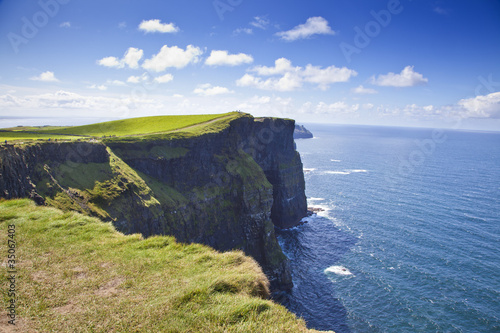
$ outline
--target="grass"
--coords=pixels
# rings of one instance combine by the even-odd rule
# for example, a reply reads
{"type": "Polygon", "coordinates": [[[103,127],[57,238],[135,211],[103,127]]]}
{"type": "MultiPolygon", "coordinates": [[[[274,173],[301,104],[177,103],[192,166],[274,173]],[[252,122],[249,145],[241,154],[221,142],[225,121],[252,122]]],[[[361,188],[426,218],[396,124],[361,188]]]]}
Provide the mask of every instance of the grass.
{"type": "Polygon", "coordinates": [[[15,142],[41,140],[45,141],[49,139],[68,140],[98,138],[108,137],[108,138],[129,138],[129,140],[137,140],[137,137],[147,136],[151,138],[161,137],[169,132],[171,137],[199,135],[219,130],[226,127],[230,121],[244,115],[236,111],[223,114],[199,115],[171,116],[159,116],[132,118],[81,126],[61,127],[17,127],[0,130],[0,142],[7,141],[15,142]]]}
{"type": "MultiPolygon", "coordinates": [[[[6,264],[8,225],[15,225],[17,272],[16,278],[17,300],[17,329],[21,332],[306,332],[305,323],[279,305],[265,299],[269,293],[267,279],[254,260],[237,251],[221,253],[202,245],[177,243],[173,237],[158,236],[144,239],[139,235],[126,236],[117,232],[111,224],[73,212],[66,213],[54,208],[38,207],[28,200],[0,201],[0,249],[4,268],[6,264]]],[[[6,305],[9,300],[6,288],[2,288],[2,306],[0,316],[6,318],[6,305]]],[[[0,320],[0,332],[9,328],[6,320],[0,320]]],[[[7,270],[3,268],[0,274],[1,281],[7,281],[7,270]]]]}
{"type": "Polygon", "coordinates": [[[75,140],[81,138],[80,136],[70,135],[58,135],[42,133],[37,133],[29,131],[18,131],[0,130],[0,143],[3,143],[6,139],[9,143],[15,141],[31,141],[35,140],[42,141],[48,141],[48,139],[55,140],[55,139],[60,140],[75,140]]]}

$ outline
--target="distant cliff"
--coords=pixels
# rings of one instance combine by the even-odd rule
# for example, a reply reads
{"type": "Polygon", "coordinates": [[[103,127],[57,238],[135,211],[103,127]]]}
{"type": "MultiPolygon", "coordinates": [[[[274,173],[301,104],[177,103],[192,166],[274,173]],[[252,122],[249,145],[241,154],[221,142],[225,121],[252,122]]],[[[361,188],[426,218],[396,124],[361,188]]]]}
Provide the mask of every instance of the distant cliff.
{"type": "Polygon", "coordinates": [[[295,125],[294,136],[293,134],[294,139],[302,139],[313,138],[313,134],[302,125],[295,125]]]}
{"type": "Polygon", "coordinates": [[[274,118],[256,118],[243,114],[221,130],[195,136],[186,137],[176,135],[105,139],[100,142],[43,143],[0,147],[0,197],[9,198],[32,197],[35,201],[67,210],[74,210],[112,222],[118,230],[127,234],[140,233],[146,236],[161,234],[175,236],[178,241],[206,244],[218,250],[240,249],[257,260],[270,280],[272,289],[289,289],[292,285],[288,259],[283,254],[275,237],[274,226],[285,228],[295,226],[307,212],[301,157],[295,150],[293,141],[294,121],[274,118]]]}

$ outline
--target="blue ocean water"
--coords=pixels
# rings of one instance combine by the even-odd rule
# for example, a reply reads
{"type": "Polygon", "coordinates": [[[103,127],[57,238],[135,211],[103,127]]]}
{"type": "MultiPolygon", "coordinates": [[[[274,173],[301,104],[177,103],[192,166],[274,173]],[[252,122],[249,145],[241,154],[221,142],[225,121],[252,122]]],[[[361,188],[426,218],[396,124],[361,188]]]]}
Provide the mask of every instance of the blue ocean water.
{"type": "Polygon", "coordinates": [[[307,219],[308,223],[293,229],[278,232],[279,241],[292,263],[294,288],[283,301],[284,305],[303,318],[311,328],[344,332],[500,332],[500,133],[488,133],[376,127],[309,125],[316,138],[296,141],[305,168],[306,190],[309,206],[320,207],[325,211],[307,219]]]}

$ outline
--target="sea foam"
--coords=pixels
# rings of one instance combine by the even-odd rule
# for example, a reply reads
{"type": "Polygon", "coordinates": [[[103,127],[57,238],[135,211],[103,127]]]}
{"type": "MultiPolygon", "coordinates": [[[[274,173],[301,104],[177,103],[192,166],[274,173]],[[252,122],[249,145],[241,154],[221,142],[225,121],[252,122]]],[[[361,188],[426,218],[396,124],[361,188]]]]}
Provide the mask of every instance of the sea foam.
{"type": "Polygon", "coordinates": [[[327,268],[326,268],[324,272],[327,273],[333,273],[337,275],[341,275],[346,276],[353,275],[349,270],[343,266],[331,266],[327,268]]]}

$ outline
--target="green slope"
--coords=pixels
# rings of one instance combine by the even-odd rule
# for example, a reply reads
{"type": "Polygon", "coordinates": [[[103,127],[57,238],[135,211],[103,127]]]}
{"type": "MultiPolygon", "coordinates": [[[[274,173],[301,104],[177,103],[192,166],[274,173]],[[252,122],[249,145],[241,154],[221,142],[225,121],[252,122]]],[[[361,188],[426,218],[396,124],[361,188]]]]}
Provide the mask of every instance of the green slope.
{"type": "MultiPolygon", "coordinates": [[[[173,237],[152,237],[144,240],[140,235],[125,236],[116,231],[111,224],[75,213],[65,213],[54,208],[38,207],[28,200],[0,201],[0,253],[4,254],[0,279],[7,282],[7,239],[16,240],[16,257],[17,331],[22,332],[306,332],[305,324],[283,307],[263,298],[268,295],[267,280],[254,260],[238,252],[219,253],[205,246],[194,244],[178,244],[173,237]],[[8,238],[8,225],[15,225],[15,237],[8,238]]],[[[10,299],[3,287],[0,331],[7,332],[13,328],[6,321],[6,307],[10,299]]]]}
{"type": "Polygon", "coordinates": [[[230,120],[245,116],[243,113],[236,112],[221,114],[199,115],[171,116],[159,116],[132,118],[80,126],[43,128],[29,127],[12,128],[0,130],[0,142],[6,141],[35,140],[45,140],[52,139],[73,140],[78,138],[83,139],[94,137],[101,138],[105,136],[122,137],[158,135],[182,131],[191,135],[204,133],[209,128],[213,128],[225,123],[230,120]]]}

